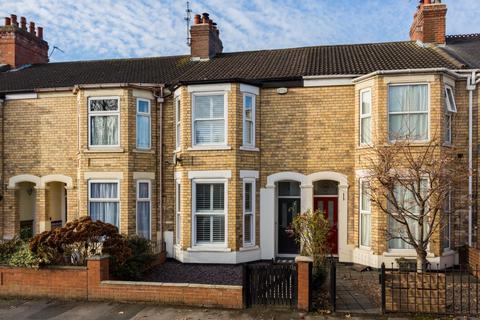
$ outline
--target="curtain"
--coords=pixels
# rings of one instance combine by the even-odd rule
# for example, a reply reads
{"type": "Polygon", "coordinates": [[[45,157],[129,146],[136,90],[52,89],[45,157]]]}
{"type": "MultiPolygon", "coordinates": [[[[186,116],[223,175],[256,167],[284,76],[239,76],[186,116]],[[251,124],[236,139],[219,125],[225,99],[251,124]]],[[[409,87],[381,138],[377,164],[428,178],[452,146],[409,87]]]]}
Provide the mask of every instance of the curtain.
{"type": "Polygon", "coordinates": [[[150,116],[142,115],[137,115],[136,121],[137,131],[137,147],[141,149],[148,149],[151,147],[150,138],[151,140],[151,135],[150,131],[151,129],[150,120],[150,116]]]}
{"type": "Polygon", "coordinates": [[[389,131],[391,140],[410,138],[416,140],[424,140],[428,138],[428,85],[405,85],[403,86],[389,86],[389,131]]]}
{"type": "Polygon", "coordinates": [[[137,232],[138,236],[148,239],[150,239],[150,201],[138,201],[137,204],[137,232]]]}
{"type": "Polygon", "coordinates": [[[119,204],[117,200],[118,196],[118,183],[90,183],[90,215],[93,220],[99,220],[108,223],[112,224],[118,227],[119,225],[119,216],[118,214],[119,204]],[[105,200],[107,199],[114,199],[111,201],[105,200]]]}
{"type": "Polygon", "coordinates": [[[91,145],[118,145],[118,115],[110,115],[108,116],[91,116],[91,135],[90,140],[91,145]]]}

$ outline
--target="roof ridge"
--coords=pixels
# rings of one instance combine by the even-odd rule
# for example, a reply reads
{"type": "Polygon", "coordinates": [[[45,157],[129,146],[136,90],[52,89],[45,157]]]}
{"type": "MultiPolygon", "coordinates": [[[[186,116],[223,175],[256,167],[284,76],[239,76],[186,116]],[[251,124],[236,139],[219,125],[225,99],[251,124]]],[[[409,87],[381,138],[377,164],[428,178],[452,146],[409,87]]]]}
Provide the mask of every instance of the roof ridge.
{"type": "Polygon", "coordinates": [[[181,58],[190,57],[190,55],[171,55],[167,56],[159,56],[141,57],[119,58],[103,59],[81,60],[62,61],[54,62],[49,62],[48,65],[57,64],[78,63],[84,63],[105,62],[114,62],[138,60],[147,60],[160,59],[177,58],[181,58]]]}
{"type": "Polygon", "coordinates": [[[467,38],[476,37],[480,37],[480,33],[470,33],[468,34],[462,34],[450,35],[446,35],[446,38],[449,39],[456,39],[467,38]]]}

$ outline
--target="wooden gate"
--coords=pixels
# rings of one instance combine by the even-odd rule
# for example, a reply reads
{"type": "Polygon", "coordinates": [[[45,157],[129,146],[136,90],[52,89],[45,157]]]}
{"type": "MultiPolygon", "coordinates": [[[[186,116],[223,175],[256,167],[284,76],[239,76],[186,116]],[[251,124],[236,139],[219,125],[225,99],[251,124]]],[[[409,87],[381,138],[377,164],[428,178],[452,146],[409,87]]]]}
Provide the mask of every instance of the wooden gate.
{"type": "Polygon", "coordinates": [[[295,263],[260,263],[258,264],[246,264],[244,267],[244,300],[247,307],[258,305],[273,305],[296,306],[297,300],[297,269],[295,263]]]}

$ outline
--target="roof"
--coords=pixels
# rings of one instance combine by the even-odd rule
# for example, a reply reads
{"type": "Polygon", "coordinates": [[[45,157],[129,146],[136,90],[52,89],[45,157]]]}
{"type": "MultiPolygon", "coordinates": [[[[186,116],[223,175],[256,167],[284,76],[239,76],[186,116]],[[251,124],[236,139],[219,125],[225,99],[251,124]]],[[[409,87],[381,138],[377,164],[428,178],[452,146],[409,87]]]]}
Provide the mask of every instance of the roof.
{"type": "Polygon", "coordinates": [[[480,34],[469,34],[465,35],[446,36],[446,47],[444,48],[447,52],[466,64],[471,68],[480,68],[480,34]]]}
{"type": "Polygon", "coordinates": [[[190,56],[182,56],[130,59],[66,62],[35,65],[17,71],[0,73],[0,92],[25,91],[43,88],[68,87],[79,84],[126,83],[154,83],[173,84],[178,82],[189,83],[208,81],[273,81],[300,80],[303,76],[338,75],[361,75],[380,70],[389,70],[429,68],[460,68],[454,62],[432,48],[419,45],[414,41],[371,44],[317,46],[285,49],[223,53],[207,61],[191,61],[190,56]]]}

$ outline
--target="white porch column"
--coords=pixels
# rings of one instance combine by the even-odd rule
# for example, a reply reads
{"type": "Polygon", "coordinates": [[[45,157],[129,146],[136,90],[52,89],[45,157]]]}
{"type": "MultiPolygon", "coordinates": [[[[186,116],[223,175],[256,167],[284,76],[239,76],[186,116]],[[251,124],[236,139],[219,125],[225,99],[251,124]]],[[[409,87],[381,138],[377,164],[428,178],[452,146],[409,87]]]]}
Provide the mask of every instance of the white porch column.
{"type": "Polygon", "coordinates": [[[350,246],[348,246],[348,242],[347,238],[348,234],[348,185],[339,184],[339,199],[338,203],[339,207],[338,226],[338,237],[339,245],[338,243],[339,253],[339,262],[351,262],[353,258],[352,253],[353,248],[350,246]]]}
{"type": "Polygon", "coordinates": [[[309,209],[313,210],[313,185],[309,184],[303,185],[303,184],[300,186],[301,190],[301,212],[299,213],[304,213],[309,209]]]}
{"type": "Polygon", "coordinates": [[[268,186],[265,188],[260,188],[260,237],[261,259],[271,259],[275,257],[275,186],[268,186]]]}

